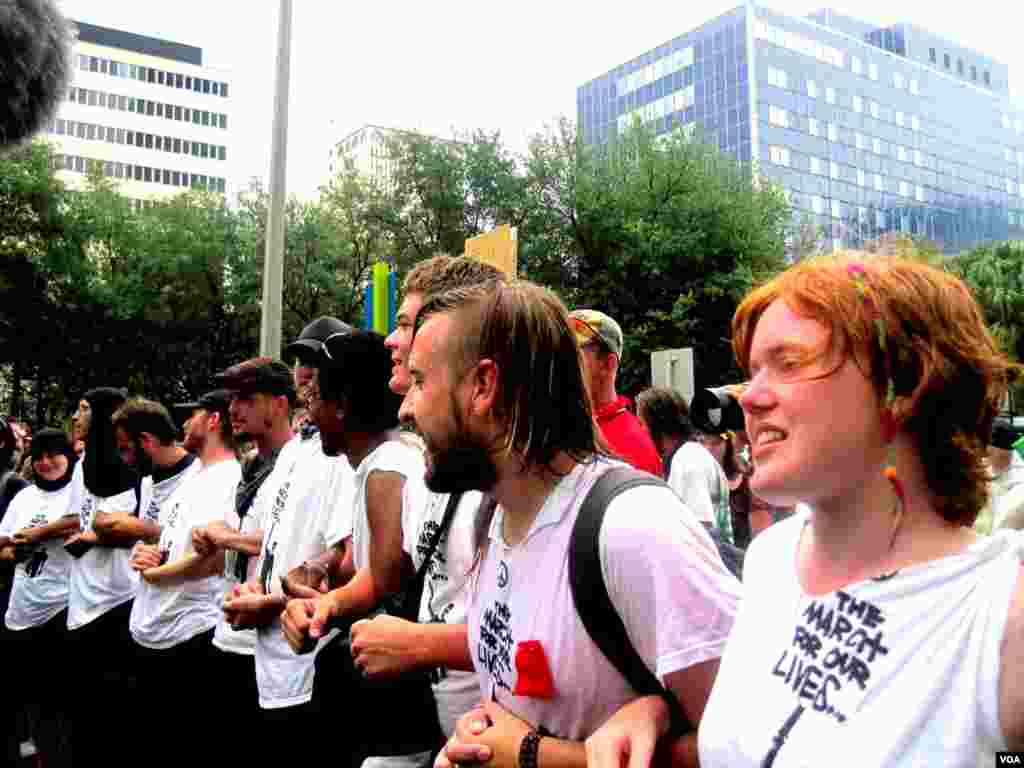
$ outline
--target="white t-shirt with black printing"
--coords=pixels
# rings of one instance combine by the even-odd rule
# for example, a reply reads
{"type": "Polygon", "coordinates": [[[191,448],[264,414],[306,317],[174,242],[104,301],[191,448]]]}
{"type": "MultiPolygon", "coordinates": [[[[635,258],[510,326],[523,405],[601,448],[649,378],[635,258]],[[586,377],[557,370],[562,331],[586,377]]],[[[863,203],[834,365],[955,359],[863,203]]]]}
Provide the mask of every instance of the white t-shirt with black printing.
{"type": "MultiPolygon", "coordinates": [[[[79,558],[73,558],[69,581],[68,629],[73,630],[88,624],[114,608],[134,598],[139,579],[138,575],[130,566],[130,549],[124,548],[94,546],[79,558]]],[[[135,491],[131,489],[111,497],[98,497],[85,488],[82,468],[83,460],[76,465],[72,484],[77,486],[76,494],[81,531],[92,531],[97,510],[112,513],[134,513],[137,503],[135,491]]]]}
{"type": "Polygon", "coordinates": [[[367,513],[366,490],[369,476],[374,472],[393,472],[405,478],[402,506],[402,520],[403,540],[406,536],[405,531],[418,530],[419,518],[426,507],[427,490],[424,481],[426,468],[422,452],[402,439],[384,441],[361,461],[355,472],[355,496],[352,516],[353,562],[356,569],[369,568],[371,537],[367,513]]]}
{"type": "MultiPolygon", "coordinates": [[[[474,560],[474,527],[476,514],[483,495],[475,491],[462,494],[447,533],[439,539],[437,548],[426,573],[419,610],[419,623],[443,623],[454,625],[466,623],[469,594],[468,585],[474,560]]],[[[432,671],[433,687],[440,725],[446,735],[451,734],[459,717],[481,701],[477,673],[439,668],[432,671]]],[[[404,548],[412,559],[416,573],[421,568],[431,542],[443,520],[451,495],[428,492],[424,496],[425,505],[419,516],[419,524],[403,530],[404,548]]],[[[407,481],[407,488],[415,484],[407,481]]]]}
{"type": "MultiPolygon", "coordinates": [[[[498,507],[491,528],[487,553],[479,568],[469,610],[469,641],[482,692],[519,717],[557,737],[579,741],[589,736],[613,713],[638,695],[592,641],[575,608],[568,578],[568,553],[573,525],[588,491],[600,474],[619,463],[604,459],[576,467],[560,480],[539,511],[524,541],[510,547],[502,537],[504,510],[498,507]],[[550,672],[551,691],[536,683],[543,681],[545,668],[550,672]]],[[[657,678],[721,656],[734,622],[740,596],[740,584],[724,566],[708,533],[674,493],[665,487],[642,486],[623,491],[608,506],[599,538],[601,567],[610,598],[639,657],[657,678]]]]}
{"type": "Polygon", "coordinates": [[[723,491],[728,495],[728,484],[721,466],[711,453],[704,446],[694,442],[684,442],[674,453],[667,482],[670,486],[692,511],[700,522],[715,525],[716,521],[715,511],[723,491]]]}
{"type": "MultiPolygon", "coordinates": [[[[324,456],[318,435],[305,439],[293,437],[294,446],[280,456],[270,478],[264,484],[264,488],[275,479],[272,495],[266,495],[270,506],[264,513],[264,535],[262,551],[257,566],[257,579],[267,593],[282,595],[281,580],[289,571],[341,541],[350,534],[353,485],[353,472],[346,458],[324,456]]],[[[312,698],[315,656],[332,636],[333,632],[321,640],[314,652],[302,655],[295,655],[283,634],[279,618],[275,618],[270,625],[257,629],[255,660],[260,706],[266,710],[302,705],[312,698]]]]}
{"type": "MultiPolygon", "coordinates": [[[[263,516],[269,505],[268,500],[276,494],[276,486],[271,485],[274,481],[273,468],[256,493],[244,517],[239,519],[234,497],[225,512],[223,521],[232,529],[247,536],[263,529],[263,516]]],[[[222,651],[251,656],[255,654],[256,634],[254,629],[234,630],[221,610],[212,643],[222,651]]],[[[233,550],[226,550],[223,577],[224,591],[220,603],[241,582],[256,582],[258,555],[245,555],[233,550]],[[238,569],[243,557],[246,563],[244,574],[241,578],[238,569]]],[[[298,446],[297,442],[291,440],[282,447],[275,462],[275,467],[288,446],[298,446]]]]}
{"type": "MultiPolygon", "coordinates": [[[[164,585],[155,585],[141,582],[133,605],[129,624],[133,639],[142,646],[159,650],[173,647],[215,626],[222,615],[223,578],[217,575],[201,579],[164,585]]],[[[224,519],[226,507],[233,506],[235,490],[241,477],[239,462],[231,459],[206,466],[197,461],[193,466],[198,467],[172,494],[161,506],[158,521],[162,529],[158,549],[167,553],[166,562],[172,563],[193,552],[191,540],[192,528],[224,519]]]]}
{"type": "Polygon", "coordinates": [[[709,768],[856,766],[971,768],[998,765],[994,752],[1008,750],[999,719],[1001,649],[1013,596],[1024,560],[1024,534],[1009,530],[980,538],[960,553],[909,566],[885,578],[862,580],[821,596],[804,593],[797,575],[797,550],[809,513],[800,511],[755,537],[744,564],[746,594],[700,725],[698,739],[700,765],[709,768]]]}
{"type": "MultiPolygon", "coordinates": [[[[68,604],[68,585],[73,558],[65,551],[61,537],[39,544],[28,559],[17,564],[5,622],[9,630],[21,630],[42,625],[60,613],[68,604]]],[[[0,526],[0,537],[9,537],[20,530],[52,524],[70,514],[77,514],[78,499],[74,482],[70,482],[58,491],[45,491],[34,485],[26,487],[13,498],[0,526]]]]}

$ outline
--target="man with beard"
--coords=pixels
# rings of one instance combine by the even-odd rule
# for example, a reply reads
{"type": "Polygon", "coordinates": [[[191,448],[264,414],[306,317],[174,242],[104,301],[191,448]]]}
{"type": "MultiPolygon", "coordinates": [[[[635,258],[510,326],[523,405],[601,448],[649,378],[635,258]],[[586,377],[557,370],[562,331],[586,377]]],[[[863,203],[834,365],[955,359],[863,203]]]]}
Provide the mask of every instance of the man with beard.
{"type": "MultiPolygon", "coordinates": [[[[192,550],[192,527],[223,519],[232,505],[241,473],[234,451],[234,442],[228,415],[229,393],[222,389],[205,394],[191,406],[193,411],[185,424],[184,450],[197,457],[196,470],[183,478],[174,492],[161,504],[157,524],[161,528],[158,544],[136,544],[130,565],[143,576],[130,616],[130,628],[136,647],[140,690],[162,692],[150,699],[149,714],[159,721],[169,721],[187,707],[198,721],[205,722],[211,700],[203,697],[184,696],[183,680],[215,674],[215,658],[211,641],[221,612],[223,556],[220,552],[197,558],[192,550]]],[[[137,445],[159,467],[163,444],[147,438],[141,414],[165,412],[162,407],[135,401],[123,407],[114,418],[120,433],[139,434],[137,445]]],[[[176,464],[177,451],[168,454],[165,460],[176,464]]]]}
{"type": "MultiPolygon", "coordinates": [[[[256,730],[249,723],[245,729],[256,737],[245,745],[268,754],[277,748],[282,729],[307,730],[317,721],[313,693],[314,657],[294,655],[281,633],[279,617],[286,603],[281,583],[291,570],[336,545],[350,533],[349,516],[351,501],[351,470],[344,460],[313,451],[296,434],[280,447],[275,467],[260,488],[253,503],[254,515],[264,533],[256,562],[245,583],[235,586],[224,602],[225,617],[234,630],[255,629],[255,669],[260,711],[256,730]]],[[[232,367],[218,377],[233,394],[231,410],[235,424],[255,439],[262,419],[263,431],[282,436],[290,430],[290,407],[294,402],[292,374],[283,363],[260,357],[232,367]]],[[[299,745],[300,753],[311,758],[318,753],[312,742],[299,745]]]]}
{"type": "MultiPolygon", "coordinates": [[[[348,621],[368,615],[388,596],[403,591],[413,564],[403,549],[403,531],[411,529],[410,515],[422,511],[424,466],[420,449],[397,434],[399,397],[386,386],[391,376],[391,356],[380,334],[358,331],[328,338],[323,345],[315,379],[310,388],[309,412],[320,431],[324,452],[345,455],[356,472],[351,522],[352,580],[327,595],[291,600],[282,618],[283,633],[294,650],[305,653],[327,634],[328,622],[348,621]]],[[[359,690],[359,713],[350,720],[349,752],[354,766],[362,755],[372,759],[372,765],[421,765],[428,761],[439,737],[436,724],[432,726],[419,711],[407,718],[396,714],[398,703],[409,704],[407,697],[395,692],[366,687],[359,690]],[[386,745],[381,738],[381,728],[389,713],[404,720],[401,728],[388,729],[386,745]]],[[[352,692],[337,690],[339,703],[352,692]]]]}
{"type": "MultiPolygon", "coordinates": [[[[431,674],[439,724],[444,734],[453,733],[457,719],[480,701],[480,690],[467,653],[466,631],[467,585],[474,558],[473,530],[475,517],[483,499],[481,492],[474,491],[458,494],[427,492],[422,510],[410,516],[416,525],[403,532],[404,547],[417,572],[424,568],[423,591],[416,622],[385,615],[357,622],[351,627],[352,647],[356,665],[368,676],[389,677],[427,668],[431,674]],[[435,546],[429,563],[423,563],[435,546]]],[[[395,331],[384,342],[392,354],[392,375],[388,386],[403,397],[412,385],[407,364],[416,316],[428,297],[461,286],[495,286],[505,281],[502,273],[492,266],[468,258],[440,255],[418,264],[406,278],[395,331]]]]}
{"type": "MultiPolygon", "coordinates": [[[[408,364],[413,383],[402,407],[402,418],[414,421],[430,448],[427,482],[437,491],[486,490],[499,503],[489,526],[481,531],[481,547],[468,619],[469,648],[487,701],[464,717],[439,763],[492,763],[497,766],[583,766],[587,760],[583,743],[608,717],[638,694],[596,645],[579,619],[567,572],[573,528],[585,499],[597,480],[620,462],[610,459],[593,420],[573,328],[563,303],[549,290],[521,281],[492,290],[457,289],[431,299],[420,312],[408,364]]],[[[659,679],[693,727],[699,723],[736,610],[739,584],[725,569],[707,533],[668,487],[641,486],[622,491],[608,503],[598,540],[600,565],[610,600],[644,666],[659,679]]],[[[695,731],[685,746],[695,752],[695,731]]]]}

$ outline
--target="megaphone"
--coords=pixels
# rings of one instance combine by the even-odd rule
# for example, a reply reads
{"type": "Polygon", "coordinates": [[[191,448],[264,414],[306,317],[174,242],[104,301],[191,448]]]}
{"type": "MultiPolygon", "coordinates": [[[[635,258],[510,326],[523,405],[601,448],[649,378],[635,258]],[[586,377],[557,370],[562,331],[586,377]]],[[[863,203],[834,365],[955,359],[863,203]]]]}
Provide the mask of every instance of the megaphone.
{"type": "Polygon", "coordinates": [[[715,434],[730,431],[740,431],[745,430],[744,414],[737,399],[745,389],[744,383],[699,390],[695,394],[690,405],[690,418],[695,427],[704,433],[715,434]]]}

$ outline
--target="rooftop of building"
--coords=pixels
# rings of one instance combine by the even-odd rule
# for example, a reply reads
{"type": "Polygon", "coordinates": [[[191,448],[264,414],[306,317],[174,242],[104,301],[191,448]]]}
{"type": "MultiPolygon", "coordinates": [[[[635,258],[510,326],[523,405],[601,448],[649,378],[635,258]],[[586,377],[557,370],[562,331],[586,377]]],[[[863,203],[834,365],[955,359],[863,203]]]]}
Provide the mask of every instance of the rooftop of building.
{"type": "Polygon", "coordinates": [[[119,49],[181,62],[202,67],[202,49],[198,47],[78,21],[73,21],[78,41],[119,49]]]}

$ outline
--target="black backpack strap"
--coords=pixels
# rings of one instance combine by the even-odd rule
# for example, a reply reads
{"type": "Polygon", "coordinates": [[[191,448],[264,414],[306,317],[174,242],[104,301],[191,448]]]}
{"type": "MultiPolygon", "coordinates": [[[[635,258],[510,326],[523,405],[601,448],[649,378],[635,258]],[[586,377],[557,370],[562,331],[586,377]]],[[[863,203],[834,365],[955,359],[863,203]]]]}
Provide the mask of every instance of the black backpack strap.
{"type": "Polygon", "coordinates": [[[462,493],[453,493],[449,497],[441,523],[435,531],[429,542],[426,554],[412,581],[402,596],[400,602],[394,608],[393,614],[413,622],[417,622],[423,587],[428,569],[441,540],[450,527],[456,511],[462,497],[462,493]]]}
{"type": "Polygon", "coordinates": [[[601,569],[599,535],[608,505],[619,494],[631,488],[650,485],[668,487],[660,478],[624,465],[605,471],[590,490],[579,511],[570,539],[568,570],[571,591],[576,610],[590,637],[606,657],[640,695],[661,695],[667,703],[670,711],[673,734],[679,735],[692,729],[676,697],[664,687],[635,651],[624,625],[609,596],[601,569]]]}

